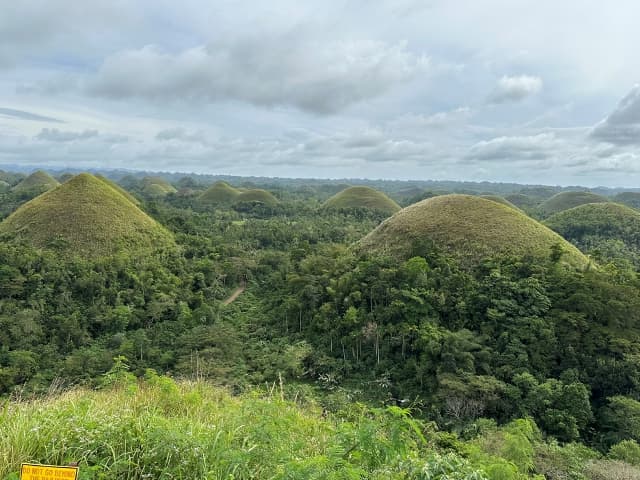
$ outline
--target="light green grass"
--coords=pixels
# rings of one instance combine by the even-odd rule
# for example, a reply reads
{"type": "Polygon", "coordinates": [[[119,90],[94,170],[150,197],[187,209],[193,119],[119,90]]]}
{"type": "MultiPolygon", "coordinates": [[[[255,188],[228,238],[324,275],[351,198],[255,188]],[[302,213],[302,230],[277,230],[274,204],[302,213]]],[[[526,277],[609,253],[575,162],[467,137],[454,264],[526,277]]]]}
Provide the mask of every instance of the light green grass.
{"type": "Polygon", "coordinates": [[[363,208],[382,212],[391,215],[400,210],[400,206],[386,195],[381,192],[366,186],[352,186],[336,194],[325,202],[324,207],[328,209],[338,209],[363,208]]]}
{"type": "MultiPolygon", "coordinates": [[[[167,378],[154,376],[150,381],[96,391],[78,389],[42,400],[6,403],[0,414],[0,479],[16,474],[21,462],[62,465],[78,461],[82,479],[125,479],[314,480],[370,479],[375,480],[429,479],[484,480],[481,470],[455,454],[439,453],[433,450],[425,436],[434,430],[426,424],[411,419],[406,412],[396,407],[376,411],[357,404],[339,416],[323,415],[322,409],[313,403],[306,403],[303,407],[283,400],[279,387],[234,398],[224,391],[201,383],[175,383],[167,378]]],[[[478,461],[492,460],[485,453],[478,461]]]]}
{"type": "Polygon", "coordinates": [[[274,195],[267,191],[262,189],[252,189],[241,192],[237,196],[234,203],[251,202],[258,202],[266,205],[273,206],[279,203],[277,198],[274,195]]]}
{"type": "Polygon", "coordinates": [[[591,203],[601,203],[608,202],[609,198],[590,192],[561,192],[548,199],[540,205],[540,210],[547,216],[581,205],[591,203]]]}
{"type": "Polygon", "coordinates": [[[36,171],[24,179],[13,188],[14,191],[19,192],[38,190],[45,191],[54,188],[60,184],[57,180],[47,173],[42,171],[36,171]]]}
{"type": "Polygon", "coordinates": [[[497,255],[515,255],[520,256],[531,255],[540,259],[549,260],[553,245],[560,245],[564,252],[563,261],[580,268],[586,267],[590,262],[580,251],[557,234],[538,222],[518,211],[493,201],[467,195],[444,195],[425,200],[405,208],[384,222],[359,242],[359,249],[376,252],[386,252],[401,257],[409,255],[415,242],[428,241],[451,254],[466,264],[472,265],[485,258],[497,255]]]}
{"type": "Polygon", "coordinates": [[[198,197],[198,201],[202,204],[207,205],[211,205],[232,204],[241,192],[237,189],[223,181],[218,181],[211,186],[198,197]]]}
{"type": "Polygon", "coordinates": [[[142,189],[145,194],[156,197],[160,196],[164,196],[171,193],[176,193],[177,189],[161,177],[146,177],[142,179],[142,189]]]}
{"type": "Polygon", "coordinates": [[[139,206],[141,202],[129,192],[119,185],[113,181],[101,175],[95,175],[95,177],[109,186],[115,189],[131,202],[139,206]]]}
{"type": "Polygon", "coordinates": [[[110,185],[89,174],[81,174],[54,189],[39,196],[22,206],[0,224],[0,233],[12,240],[26,243],[39,248],[47,248],[71,255],[76,254],[87,257],[111,255],[117,253],[134,254],[172,247],[174,243],[172,235],[110,185]]]}

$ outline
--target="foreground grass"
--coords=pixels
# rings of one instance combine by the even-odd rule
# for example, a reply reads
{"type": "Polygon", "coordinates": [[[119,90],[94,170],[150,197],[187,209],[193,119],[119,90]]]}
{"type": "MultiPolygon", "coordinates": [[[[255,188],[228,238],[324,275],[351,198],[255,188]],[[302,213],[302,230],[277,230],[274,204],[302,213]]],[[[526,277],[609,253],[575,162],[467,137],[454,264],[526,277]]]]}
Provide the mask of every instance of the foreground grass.
{"type": "Polygon", "coordinates": [[[176,383],[170,379],[151,374],[146,381],[128,380],[99,391],[77,389],[37,400],[5,402],[0,413],[0,479],[16,479],[21,462],[64,465],[79,461],[81,479],[345,479],[499,480],[541,478],[536,471],[573,475],[546,478],[599,479],[598,472],[612,473],[612,464],[633,475],[613,478],[635,478],[635,468],[625,463],[603,463],[592,450],[541,443],[535,423],[521,419],[499,429],[486,420],[481,433],[464,443],[451,434],[437,432],[432,425],[412,419],[405,410],[395,407],[372,409],[356,404],[340,414],[328,414],[312,403],[303,406],[282,400],[282,392],[254,392],[239,398],[203,383],[176,383]],[[592,473],[587,472],[584,465],[591,465],[592,473]]]}

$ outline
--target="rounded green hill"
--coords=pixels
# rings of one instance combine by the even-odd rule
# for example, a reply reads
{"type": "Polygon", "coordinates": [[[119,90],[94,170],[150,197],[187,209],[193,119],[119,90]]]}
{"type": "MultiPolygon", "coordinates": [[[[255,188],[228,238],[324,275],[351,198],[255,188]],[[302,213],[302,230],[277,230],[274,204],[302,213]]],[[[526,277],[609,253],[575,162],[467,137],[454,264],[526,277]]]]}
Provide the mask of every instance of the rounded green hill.
{"type": "Polygon", "coordinates": [[[383,252],[405,259],[414,253],[414,245],[424,242],[431,243],[459,259],[463,264],[471,266],[486,258],[498,255],[532,256],[544,261],[549,259],[553,249],[558,244],[563,250],[562,261],[578,268],[585,268],[590,261],[575,247],[551,230],[517,210],[493,201],[473,196],[456,194],[434,197],[406,207],[385,221],[359,242],[359,248],[366,251],[383,252]]]}
{"type": "Polygon", "coordinates": [[[480,198],[482,198],[496,202],[514,209],[519,210],[520,210],[519,207],[518,207],[503,197],[496,195],[486,194],[488,195],[480,195],[480,198]]]}
{"type": "Polygon", "coordinates": [[[25,192],[34,191],[43,192],[54,188],[61,184],[57,180],[47,173],[39,170],[31,174],[15,186],[13,187],[13,191],[18,192],[25,192]]]}
{"type": "Polygon", "coordinates": [[[154,197],[158,197],[167,195],[171,193],[176,193],[177,189],[161,177],[146,177],[142,179],[142,191],[147,195],[154,197]]]}
{"type": "Polygon", "coordinates": [[[172,235],[119,192],[107,183],[89,174],[80,174],[62,185],[39,196],[23,205],[0,224],[0,233],[5,239],[28,244],[36,247],[54,250],[68,256],[77,255],[88,257],[98,257],[116,254],[134,255],[174,247],[172,235]]]}
{"type": "Polygon", "coordinates": [[[331,209],[339,209],[362,208],[378,211],[386,214],[391,215],[400,210],[400,206],[385,194],[372,188],[364,186],[352,186],[343,190],[327,200],[324,204],[324,208],[331,209]]]}
{"type": "Polygon", "coordinates": [[[276,197],[268,191],[260,189],[252,189],[241,192],[237,196],[234,203],[261,203],[269,206],[273,206],[279,203],[276,197]]]}
{"type": "Polygon", "coordinates": [[[521,209],[526,208],[532,208],[536,206],[539,202],[538,200],[527,195],[519,193],[510,194],[503,197],[509,202],[517,207],[521,209]]]}
{"type": "Polygon", "coordinates": [[[640,255],[640,212],[626,206],[610,202],[602,203],[586,204],[557,213],[546,220],[545,224],[571,242],[585,249],[594,248],[601,250],[608,250],[606,243],[611,242],[622,242],[628,250],[640,255]]]}
{"type": "Polygon", "coordinates": [[[549,216],[559,212],[585,204],[592,203],[602,203],[611,201],[608,198],[591,192],[568,191],[559,193],[545,201],[539,206],[544,215],[549,216]]]}
{"type": "Polygon", "coordinates": [[[234,202],[241,192],[237,189],[223,181],[217,181],[198,197],[198,201],[203,204],[208,205],[230,204],[234,202]]]}
{"type": "Polygon", "coordinates": [[[634,208],[640,208],[640,192],[621,192],[612,198],[613,201],[634,208]]]}

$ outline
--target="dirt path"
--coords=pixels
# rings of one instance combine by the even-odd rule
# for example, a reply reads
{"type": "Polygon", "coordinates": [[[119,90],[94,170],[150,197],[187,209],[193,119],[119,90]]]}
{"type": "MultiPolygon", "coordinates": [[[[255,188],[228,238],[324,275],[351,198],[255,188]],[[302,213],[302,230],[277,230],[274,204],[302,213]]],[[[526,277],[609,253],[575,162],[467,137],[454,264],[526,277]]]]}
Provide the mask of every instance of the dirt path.
{"type": "Polygon", "coordinates": [[[245,291],[246,287],[244,284],[235,289],[229,297],[223,301],[223,305],[228,305],[232,303],[245,291]]]}

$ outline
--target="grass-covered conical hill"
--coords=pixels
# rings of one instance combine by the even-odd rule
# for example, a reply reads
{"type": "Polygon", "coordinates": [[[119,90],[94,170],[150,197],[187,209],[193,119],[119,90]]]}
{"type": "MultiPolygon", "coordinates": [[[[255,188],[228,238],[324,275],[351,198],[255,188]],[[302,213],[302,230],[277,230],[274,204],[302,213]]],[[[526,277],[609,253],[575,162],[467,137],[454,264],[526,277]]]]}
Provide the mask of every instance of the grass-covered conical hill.
{"type": "Polygon", "coordinates": [[[171,234],[108,183],[89,174],[81,174],[52,190],[40,195],[22,206],[0,224],[0,233],[5,239],[28,244],[34,247],[55,250],[66,256],[77,255],[88,258],[108,256],[118,253],[135,255],[171,248],[175,245],[171,234]]]}
{"type": "Polygon", "coordinates": [[[391,215],[399,211],[401,207],[393,200],[383,193],[372,188],[364,186],[352,186],[343,190],[327,200],[324,204],[324,208],[329,209],[339,209],[362,208],[378,211],[386,214],[391,215]]]}
{"type": "Polygon", "coordinates": [[[218,181],[212,185],[198,197],[198,202],[204,205],[213,205],[230,204],[234,202],[241,192],[237,189],[223,181],[218,181]]]}
{"type": "Polygon", "coordinates": [[[496,195],[486,194],[488,195],[480,195],[480,197],[489,200],[493,201],[517,210],[521,210],[518,207],[503,197],[496,195]]]}
{"type": "Polygon", "coordinates": [[[612,198],[613,201],[631,207],[640,209],[640,192],[621,192],[612,198]]]}
{"type": "Polygon", "coordinates": [[[261,189],[250,189],[252,190],[247,190],[240,193],[237,196],[234,203],[244,203],[242,202],[255,203],[253,202],[260,203],[270,206],[274,206],[279,203],[278,199],[271,193],[265,190],[261,189]]]}
{"type": "Polygon", "coordinates": [[[57,180],[47,173],[39,170],[31,174],[15,186],[13,187],[13,191],[18,192],[39,191],[43,192],[55,188],[60,184],[57,180]]]}
{"type": "Polygon", "coordinates": [[[610,240],[623,242],[630,250],[640,253],[640,212],[626,206],[610,202],[611,203],[597,203],[581,205],[558,213],[546,219],[545,224],[571,242],[584,248],[592,247],[597,248],[602,247],[602,241],[610,240]]]}
{"type": "Polygon", "coordinates": [[[161,177],[146,177],[142,179],[142,191],[147,195],[154,197],[158,197],[167,195],[171,193],[176,193],[177,189],[161,177]]]}
{"type": "Polygon", "coordinates": [[[575,247],[551,230],[517,210],[493,201],[474,196],[454,194],[435,197],[417,203],[403,209],[385,221],[360,241],[357,248],[366,251],[381,252],[405,258],[412,254],[416,243],[424,242],[433,244],[470,267],[483,259],[498,255],[532,256],[543,261],[550,259],[553,247],[559,244],[563,251],[562,261],[578,268],[585,268],[589,263],[589,259],[575,247]]]}
{"type": "Polygon", "coordinates": [[[571,191],[558,193],[539,205],[540,210],[545,216],[549,216],[559,212],[585,204],[592,203],[602,203],[611,201],[608,198],[591,192],[571,191]]]}

